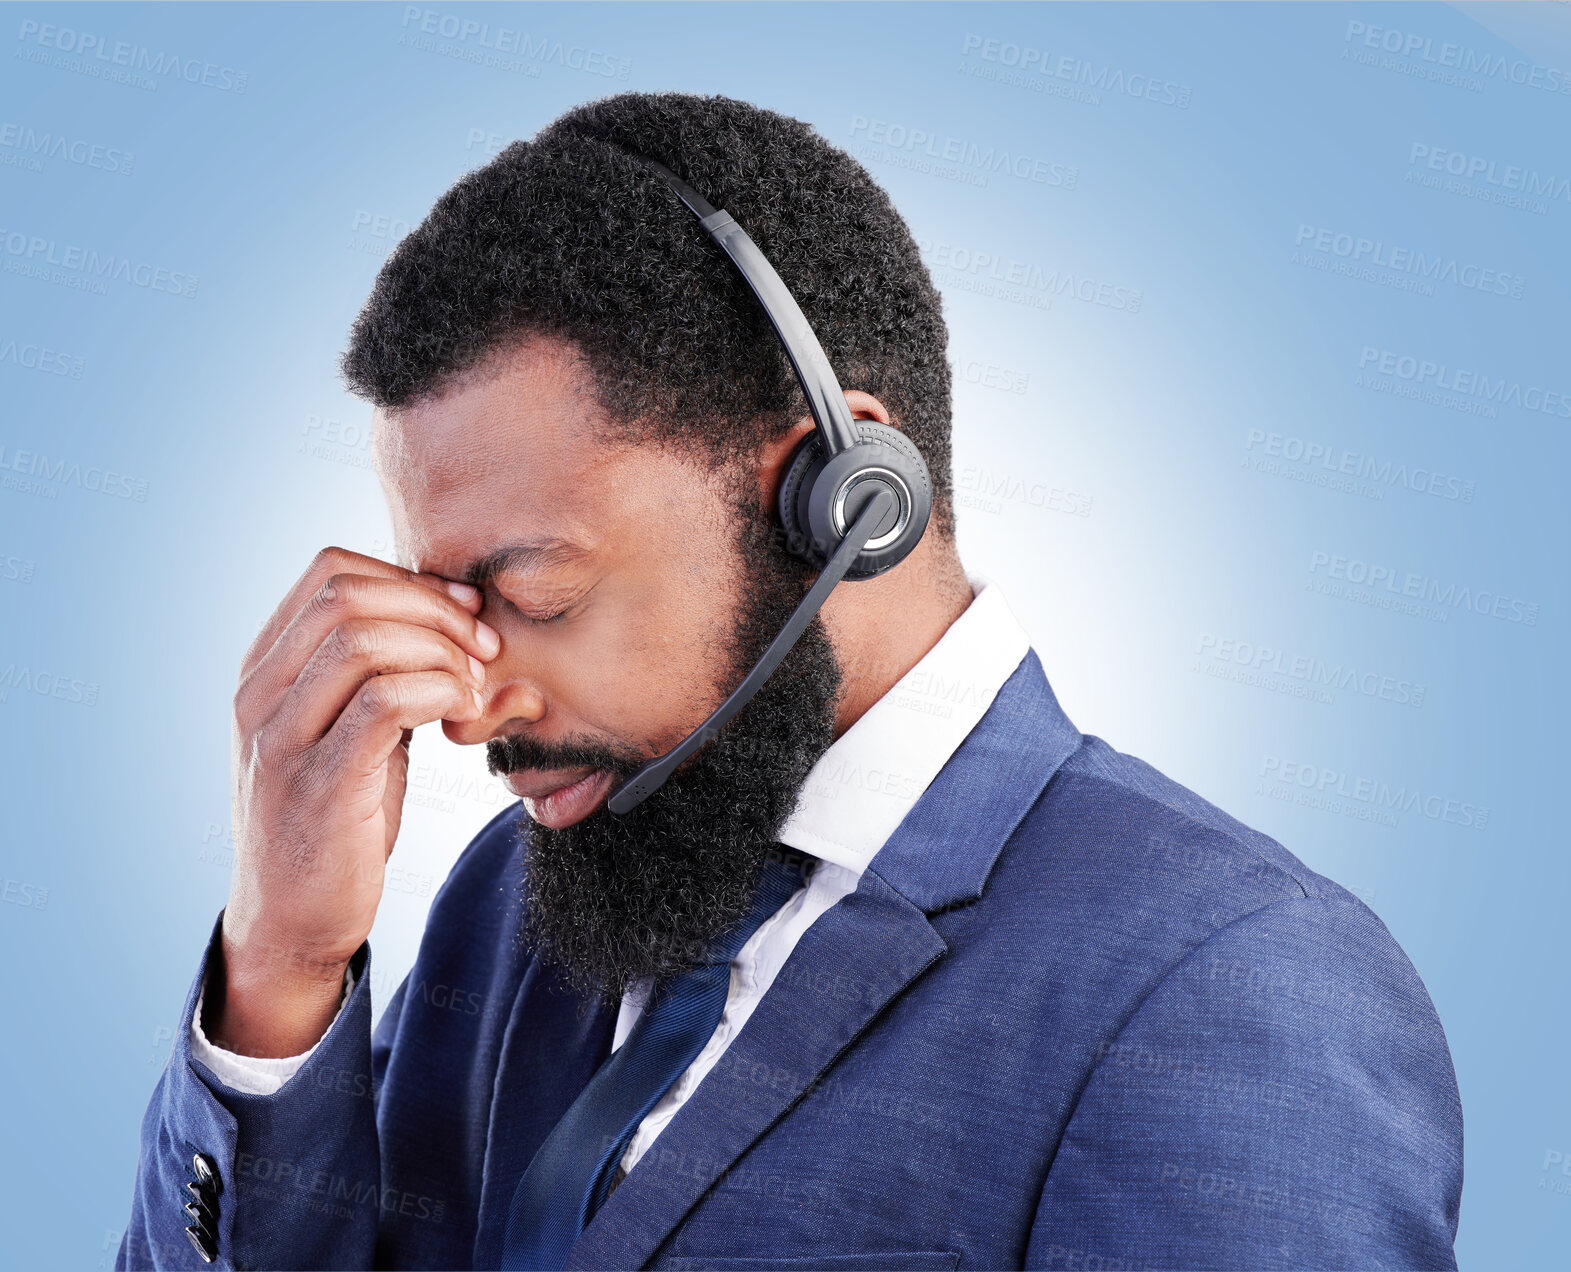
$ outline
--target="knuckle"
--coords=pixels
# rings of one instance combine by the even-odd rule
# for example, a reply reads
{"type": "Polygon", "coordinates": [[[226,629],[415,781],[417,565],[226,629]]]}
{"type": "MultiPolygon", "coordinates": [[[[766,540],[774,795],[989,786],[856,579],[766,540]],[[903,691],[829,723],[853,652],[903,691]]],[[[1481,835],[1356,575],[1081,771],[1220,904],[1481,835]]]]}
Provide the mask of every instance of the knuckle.
{"type": "Polygon", "coordinates": [[[312,563],[313,572],[329,575],[342,572],[347,566],[351,556],[346,550],[336,546],[327,546],[317,552],[312,563]]]}
{"type": "Polygon", "coordinates": [[[337,625],[331,635],[332,652],[339,660],[353,663],[373,660],[382,652],[383,642],[378,624],[367,619],[349,619],[337,625]]]}
{"type": "Polygon", "coordinates": [[[252,746],[256,758],[264,770],[278,769],[287,758],[287,748],[281,735],[276,729],[264,726],[254,735],[252,746]]]}
{"type": "Polygon", "coordinates": [[[346,574],[339,572],[328,576],[319,586],[310,599],[309,605],[317,614],[329,613],[343,606],[347,598],[348,578],[346,574]]]}
{"type": "Polygon", "coordinates": [[[388,677],[375,677],[365,683],[359,691],[358,698],[361,713],[368,717],[377,717],[397,711],[402,702],[402,694],[396,681],[388,677]]]}
{"type": "Polygon", "coordinates": [[[233,702],[234,720],[243,733],[249,733],[257,720],[259,708],[259,695],[254,671],[244,676],[234,696],[233,702]]]}

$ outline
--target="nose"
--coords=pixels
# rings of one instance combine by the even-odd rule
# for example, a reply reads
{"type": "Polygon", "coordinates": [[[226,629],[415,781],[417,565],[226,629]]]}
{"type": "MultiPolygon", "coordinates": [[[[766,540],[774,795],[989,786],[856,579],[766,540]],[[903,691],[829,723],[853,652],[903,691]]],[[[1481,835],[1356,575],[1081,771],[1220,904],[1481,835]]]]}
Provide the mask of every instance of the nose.
{"type": "Polygon", "coordinates": [[[484,681],[479,691],[482,707],[481,715],[475,720],[443,721],[443,730],[448,739],[460,745],[476,745],[485,743],[502,732],[516,732],[518,723],[534,725],[545,717],[547,710],[543,694],[530,679],[511,673],[503,664],[507,661],[505,652],[486,666],[484,681]]]}

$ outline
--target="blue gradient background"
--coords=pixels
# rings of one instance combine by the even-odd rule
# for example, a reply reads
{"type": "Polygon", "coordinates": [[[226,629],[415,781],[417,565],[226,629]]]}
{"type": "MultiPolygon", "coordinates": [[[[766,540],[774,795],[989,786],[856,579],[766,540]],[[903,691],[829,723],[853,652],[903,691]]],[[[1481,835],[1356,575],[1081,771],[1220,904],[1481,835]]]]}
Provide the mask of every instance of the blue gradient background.
{"type": "MultiPolygon", "coordinates": [[[[6,1261],[19,1268],[108,1266],[128,1215],[140,1120],[229,875],[229,720],[238,659],[317,548],[332,542],[390,558],[390,529],[364,444],[370,411],[337,385],[334,358],[388,248],[458,176],[579,101],[628,88],[726,92],[802,118],[863,159],[908,219],[944,293],[956,372],[956,478],[965,561],[1005,585],[1071,718],[1269,833],[1372,904],[1421,970],[1449,1035],[1466,1111],[1467,1166],[1458,1252],[1464,1266],[1564,1266],[1571,1201],[1571,1103],[1564,788],[1568,419],[1519,405],[1413,400],[1359,366],[1372,348],[1566,395],[1571,252],[1571,97],[1485,74],[1461,85],[1396,67],[1358,33],[1376,27],[1546,68],[1571,67],[1571,6],[527,6],[480,9],[415,7],[8,6],[0,16],[0,395],[0,546],[4,1025],[6,1261]],[[1438,281],[1429,295],[1323,269],[1343,258],[1298,246],[1306,225],[1520,277],[1519,298],[1438,281]],[[1419,616],[1324,593],[1316,555],[1355,559],[1535,607],[1529,624],[1439,603],[1419,616]],[[1537,170],[1552,190],[1525,209],[1424,186],[1415,144],[1537,170]],[[1270,434],[1442,476],[1466,501],[1367,476],[1350,492],[1310,480],[1327,470],[1268,453],[1270,434]],[[487,65],[481,39],[419,35],[426,11],[593,51],[624,80],[546,58],[487,65]],[[98,293],[24,271],[76,247],[196,277],[194,298],[114,279],[98,293]],[[1424,687],[1416,707],[1344,687],[1328,701],[1263,684],[1237,658],[1287,667],[1302,659],[1424,687]],[[41,24],[175,58],[186,72],[115,83],[41,24]],[[1059,183],[927,163],[912,130],[1040,160],[1059,183]],[[1351,791],[1361,782],[1488,811],[1483,825],[1316,796],[1324,771],[1351,791]],[[27,488],[20,450],[145,482],[143,499],[100,493],[66,476],[27,488]],[[134,155],[128,174],[28,150],[27,129],[134,155]],[[1037,49],[1069,75],[1026,87],[997,77],[1014,54],[989,39],[1037,49]],[[996,294],[1011,267],[1074,286],[996,294]],[[1119,90],[1137,74],[1173,86],[1169,103],[1119,90]]],[[[509,797],[468,751],[428,727],[417,736],[409,812],[373,937],[379,1008],[411,964],[431,894],[471,834],[509,797]]]]}

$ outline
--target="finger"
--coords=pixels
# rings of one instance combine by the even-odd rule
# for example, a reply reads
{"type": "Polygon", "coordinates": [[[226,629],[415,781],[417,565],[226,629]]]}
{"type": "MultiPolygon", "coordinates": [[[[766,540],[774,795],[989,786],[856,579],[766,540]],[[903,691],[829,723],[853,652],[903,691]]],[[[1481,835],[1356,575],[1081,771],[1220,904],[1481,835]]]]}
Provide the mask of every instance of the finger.
{"type": "Polygon", "coordinates": [[[477,719],[483,709],[468,684],[448,672],[428,670],[376,676],[364,682],[317,747],[324,752],[328,770],[350,781],[374,777],[403,738],[405,731],[436,720],[447,719],[465,721],[477,719]]]}
{"type": "Polygon", "coordinates": [[[479,592],[468,585],[449,581],[432,574],[420,574],[370,556],[337,547],[327,547],[320,551],[268,620],[242,660],[240,675],[242,680],[268,652],[310,597],[333,575],[350,573],[415,583],[456,600],[472,613],[478,612],[482,602],[479,592]]]}
{"type": "MultiPolygon", "coordinates": [[[[500,642],[495,632],[447,594],[411,581],[419,576],[400,579],[346,574],[329,576],[307,600],[260,661],[243,677],[235,699],[236,719],[243,733],[259,728],[277,712],[281,700],[334,631],[348,622],[387,620],[431,628],[484,663],[499,652],[500,642]]],[[[373,668],[372,670],[409,670],[413,667],[373,668]]]]}
{"type": "Polygon", "coordinates": [[[442,671],[476,691],[483,683],[483,666],[454,641],[432,629],[389,620],[358,618],[339,624],[326,637],[281,699],[276,713],[261,726],[292,749],[302,750],[319,742],[369,679],[380,676],[427,671],[442,671]]]}

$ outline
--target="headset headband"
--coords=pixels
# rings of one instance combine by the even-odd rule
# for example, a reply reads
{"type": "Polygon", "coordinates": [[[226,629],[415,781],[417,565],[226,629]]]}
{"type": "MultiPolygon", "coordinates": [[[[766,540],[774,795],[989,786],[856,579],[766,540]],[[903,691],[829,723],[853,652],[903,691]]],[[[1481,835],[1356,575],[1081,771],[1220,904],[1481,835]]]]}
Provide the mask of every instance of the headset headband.
{"type": "Polygon", "coordinates": [[[845,396],[813,330],[786,285],[748,234],[723,210],[718,210],[660,162],[643,156],[636,156],[666,181],[700,221],[703,229],[730,257],[769,318],[796,372],[829,458],[853,447],[862,436],[845,401],[845,396]]]}

